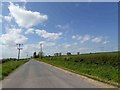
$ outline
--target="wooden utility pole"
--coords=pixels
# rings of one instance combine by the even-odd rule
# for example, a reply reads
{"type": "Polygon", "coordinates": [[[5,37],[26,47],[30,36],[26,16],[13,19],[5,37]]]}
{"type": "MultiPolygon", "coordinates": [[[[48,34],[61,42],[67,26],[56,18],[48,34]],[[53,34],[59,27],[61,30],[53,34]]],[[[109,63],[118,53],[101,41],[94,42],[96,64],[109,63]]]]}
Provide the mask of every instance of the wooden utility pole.
{"type": "Polygon", "coordinates": [[[22,44],[18,43],[20,44],[15,44],[17,45],[18,53],[18,61],[20,57],[20,51],[24,48],[20,47],[24,45],[22,44]]]}

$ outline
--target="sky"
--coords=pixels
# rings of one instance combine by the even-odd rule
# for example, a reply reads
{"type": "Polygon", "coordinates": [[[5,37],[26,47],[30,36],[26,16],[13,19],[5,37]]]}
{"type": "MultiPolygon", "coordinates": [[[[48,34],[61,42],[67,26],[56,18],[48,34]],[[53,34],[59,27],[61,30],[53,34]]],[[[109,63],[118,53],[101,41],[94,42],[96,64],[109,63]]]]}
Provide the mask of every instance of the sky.
{"type": "Polygon", "coordinates": [[[21,58],[27,57],[27,53],[30,57],[34,52],[39,52],[40,50],[40,44],[42,43],[44,55],[52,55],[57,52],[61,52],[62,54],[66,54],[67,52],[71,52],[72,54],[76,54],[77,52],[84,53],[97,52],[101,52],[105,51],[106,52],[117,51],[118,47],[118,7],[116,2],[62,2],[29,2],[23,1],[25,2],[3,2],[2,5],[2,13],[0,16],[3,19],[0,22],[2,25],[2,33],[0,36],[0,46],[2,49],[2,57],[0,58],[16,58],[17,56],[17,48],[16,44],[19,43],[23,44],[23,49],[21,52],[21,58]]]}

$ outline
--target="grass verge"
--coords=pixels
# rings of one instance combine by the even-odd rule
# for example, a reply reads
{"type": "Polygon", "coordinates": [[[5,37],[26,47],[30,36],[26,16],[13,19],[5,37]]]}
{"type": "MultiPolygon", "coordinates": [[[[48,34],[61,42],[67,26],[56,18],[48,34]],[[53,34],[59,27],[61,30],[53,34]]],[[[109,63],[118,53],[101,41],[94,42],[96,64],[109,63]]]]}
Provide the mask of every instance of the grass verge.
{"type": "Polygon", "coordinates": [[[110,84],[115,86],[120,87],[119,82],[119,76],[118,78],[119,73],[118,66],[117,53],[112,53],[111,57],[109,53],[108,52],[105,56],[105,54],[95,54],[89,55],[91,54],[87,55],[73,56],[67,56],[51,57],[44,57],[42,60],[38,59],[37,60],[48,63],[49,64],[59,67],[64,69],[78,74],[83,75],[96,80],[110,84]],[[69,60],[65,59],[69,57],[69,60]],[[96,60],[93,59],[96,58],[96,60]],[[110,58],[112,59],[109,59],[110,58]]]}
{"type": "Polygon", "coordinates": [[[13,71],[20,66],[28,61],[29,60],[10,60],[4,63],[0,64],[0,80],[2,80],[7,76],[13,71]]]}

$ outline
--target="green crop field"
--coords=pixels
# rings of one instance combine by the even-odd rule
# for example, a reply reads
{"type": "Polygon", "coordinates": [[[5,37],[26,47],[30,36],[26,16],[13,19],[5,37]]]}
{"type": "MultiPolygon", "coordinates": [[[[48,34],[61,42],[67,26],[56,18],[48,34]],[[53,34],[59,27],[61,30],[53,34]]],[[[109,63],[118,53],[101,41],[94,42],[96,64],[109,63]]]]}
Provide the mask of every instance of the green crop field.
{"type": "Polygon", "coordinates": [[[119,72],[118,69],[119,61],[118,63],[119,58],[118,56],[118,52],[110,52],[108,53],[102,53],[86,54],[75,55],[67,56],[58,56],[44,57],[42,60],[38,59],[36,59],[50,64],[51,64],[55,66],[61,67],[61,68],[69,70],[78,74],[84,75],[88,77],[93,78],[100,81],[106,82],[113,85],[117,85],[118,86],[119,81],[120,83],[118,76],[119,72]]]}
{"type": "Polygon", "coordinates": [[[1,64],[0,65],[0,80],[4,79],[6,76],[7,76],[13,71],[21,65],[27,62],[29,60],[10,60],[1,64]]]}

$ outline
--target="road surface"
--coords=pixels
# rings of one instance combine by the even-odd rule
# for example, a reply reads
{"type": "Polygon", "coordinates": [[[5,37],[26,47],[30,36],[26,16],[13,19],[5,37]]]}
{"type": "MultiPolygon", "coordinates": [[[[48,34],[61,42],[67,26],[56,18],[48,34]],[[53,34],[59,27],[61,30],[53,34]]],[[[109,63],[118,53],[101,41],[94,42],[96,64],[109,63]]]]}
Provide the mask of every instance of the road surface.
{"type": "Polygon", "coordinates": [[[73,74],[73,75],[62,70],[56,68],[47,64],[37,61],[32,59],[33,60],[31,60],[25,64],[20,67],[11,74],[6,78],[2,81],[2,88],[98,88],[100,87],[92,83],[87,81],[87,80],[82,79],[78,76],[73,74]]]}

